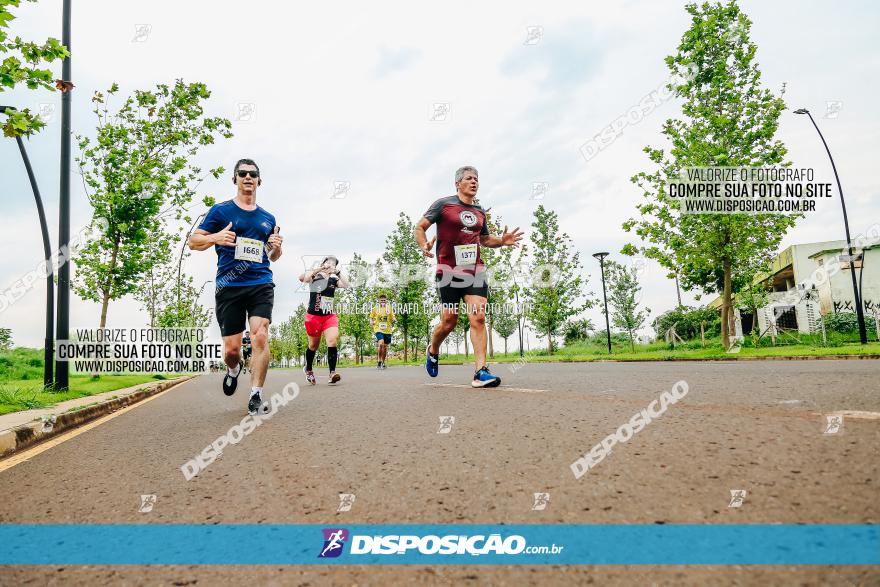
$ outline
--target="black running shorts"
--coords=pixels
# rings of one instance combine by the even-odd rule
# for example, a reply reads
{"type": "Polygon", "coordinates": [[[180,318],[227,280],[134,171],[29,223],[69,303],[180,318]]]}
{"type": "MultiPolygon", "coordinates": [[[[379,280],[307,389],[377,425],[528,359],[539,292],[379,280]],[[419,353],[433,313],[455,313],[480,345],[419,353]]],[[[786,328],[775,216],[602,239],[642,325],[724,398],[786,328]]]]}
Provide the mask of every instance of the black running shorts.
{"type": "Polygon", "coordinates": [[[467,295],[480,296],[486,298],[488,297],[488,283],[486,279],[485,273],[480,273],[475,277],[469,276],[463,279],[461,279],[456,276],[446,276],[436,275],[435,280],[437,283],[437,291],[442,304],[458,304],[467,295]]]}
{"type": "Polygon", "coordinates": [[[271,321],[274,298],[274,283],[268,283],[251,286],[227,286],[220,289],[215,295],[216,315],[219,323],[222,337],[243,333],[246,328],[247,318],[256,316],[265,318],[271,321]]]}

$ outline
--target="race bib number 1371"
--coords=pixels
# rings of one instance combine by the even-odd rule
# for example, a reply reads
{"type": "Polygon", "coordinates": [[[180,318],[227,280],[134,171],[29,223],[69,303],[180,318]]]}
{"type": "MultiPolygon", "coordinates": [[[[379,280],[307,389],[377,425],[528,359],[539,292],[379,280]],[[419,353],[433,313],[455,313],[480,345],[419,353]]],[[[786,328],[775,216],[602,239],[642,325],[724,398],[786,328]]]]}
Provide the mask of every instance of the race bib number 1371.
{"type": "Polygon", "coordinates": [[[478,248],[477,244],[467,244],[463,245],[458,245],[454,247],[455,259],[456,266],[463,267],[475,266],[476,265],[478,248]]]}

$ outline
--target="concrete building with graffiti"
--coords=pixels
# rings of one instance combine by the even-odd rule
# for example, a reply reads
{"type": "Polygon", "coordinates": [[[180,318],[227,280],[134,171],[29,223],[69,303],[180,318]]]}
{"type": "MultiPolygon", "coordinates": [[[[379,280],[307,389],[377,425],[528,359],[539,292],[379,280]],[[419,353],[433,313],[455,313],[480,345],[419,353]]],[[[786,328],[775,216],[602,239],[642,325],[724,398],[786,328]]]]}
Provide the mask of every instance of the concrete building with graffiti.
{"type": "MultiPolygon", "coordinates": [[[[738,307],[735,311],[735,335],[750,334],[756,321],[761,335],[774,335],[783,330],[810,333],[818,332],[821,327],[820,318],[828,313],[855,312],[855,300],[852,282],[851,271],[855,271],[856,281],[860,289],[867,327],[872,330],[880,312],[880,244],[872,244],[860,249],[852,248],[856,261],[849,263],[846,241],[836,240],[792,245],[785,249],[774,258],[768,271],[755,277],[754,286],[768,291],[768,303],[756,311],[738,307]]],[[[721,308],[721,297],[711,301],[709,307],[721,308]]]]}

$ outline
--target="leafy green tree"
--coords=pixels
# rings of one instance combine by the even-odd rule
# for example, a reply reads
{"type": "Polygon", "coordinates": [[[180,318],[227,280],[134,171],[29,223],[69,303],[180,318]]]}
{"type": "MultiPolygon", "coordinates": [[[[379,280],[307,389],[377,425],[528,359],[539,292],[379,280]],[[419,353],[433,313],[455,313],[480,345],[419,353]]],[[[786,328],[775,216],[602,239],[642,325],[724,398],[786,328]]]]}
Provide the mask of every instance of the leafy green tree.
{"type": "Polygon", "coordinates": [[[500,249],[500,261],[497,266],[501,275],[496,274],[496,280],[508,284],[505,291],[509,301],[513,302],[516,309],[514,314],[519,341],[519,351],[522,355],[522,342],[524,338],[526,296],[525,295],[525,280],[521,278],[523,269],[526,265],[526,261],[529,249],[527,244],[523,244],[519,247],[504,247],[500,249]]]}
{"type": "MultiPolygon", "coordinates": [[[[757,344],[759,337],[758,310],[769,303],[769,291],[767,287],[759,284],[749,284],[736,294],[735,301],[736,306],[741,309],[746,309],[753,315],[751,336],[754,344],[757,344]]],[[[744,335],[750,333],[743,333],[744,335]]]]}
{"type": "Polygon", "coordinates": [[[606,278],[608,286],[608,299],[611,306],[610,316],[613,326],[624,329],[628,336],[631,349],[634,353],[634,337],[635,331],[642,327],[650,311],[648,308],[643,311],[639,309],[639,303],[641,287],[638,281],[638,269],[634,267],[626,267],[614,261],[607,261],[606,266],[606,278]]]}
{"type": "Polygon", "coordinates": [[[715,308],[679,306],[657,316],[651,324],[659,338],[663,338],[668,330],[674,327],[677,334],[684,340],[691,340],[697,338],[700,334],[700,324],[704,324],[705,333],[710,336],[714,336],[720,333],[720,324],[719,313],[715,308]]]}
{"type": "Polygon", "coordinates": [[[738,167],[764,167],[785,164],[786,147],[776,136],[779,116],[786,106],[781,96],[761,87],[759,66],[755,60],[757,47],[749,38],[751,22],[733,0],[726,3],[687,4],[686,9],[691,16],[691,27],[683,35],[676,54],[665,58],[668,69],[682,82],[669,84],[669,89],[683,99],[682,118],[667,120],[662,131],[671,143],[670,151],[649,147],[644,149],[656,170],[636,174],[631,180],[641,188],[645,201],[638,206],[640,218],[627,220],[622,227],[642,238],[643,245],[628,244],[622,251],[628,255],[639,251],[680,275],[683,288],[722,293],[721,333],[724,347],[728,349],[733,295],[752,280],[753,275],[768,264],[787,230],[795,224],[796,216],[769,214],[751,215],[681,214],[679,202],[668,197],[666,185],[687,167],[725,166],[738,167]]]}
{"type": "MultiPolygon", "coordinates": [[[[14,18],[11,8],[20,6],[21,0],[0,0],[0,94],[7,89],[15,88],[17,84],[23,84],[32,90],[41,88],[51,91],[56,89],[51,70],[40,68],[41,64],[56,61],[69,56],[68,50],[56,38],[50,38],[41,44],[24,40],[17,36],[10,39],[7,29],[14,18]]],[[[26,108],[19,110],[6,111],[2,126],[4,136],[11,137],[26,135],[39,131],[46,124],[26,108]]],[[[66,92],[69,87],[62,83],[61,86],[66,92]]]]}
{"type": "Polygon", "coordinates": [[[530,238],[532,242],[532,256],[529,268],[531,281],[525,288],[525,298],[528,303],[527,316],[536,333],[547,338],[547,352],[552,355],[554,348],[554,337],[560,334],[563,326],[569,318],[578,314],[592,305],[592,301],[584,298],[582,291],[588,280],[580,274],[581,265],[579,255],[574,249],[572,241],[568,234],[560,232],[557,214],[540,204],[535,211],[530,238]]]}
{"type": "Polygon", "coordinates": [[[501,337],[504,343],[504,354],[508,354],[508,340],[511,335],[517,331],[518,319],[514,312],[510,310],[509,306],[501,306],[497,312],[493,310],[492,323],[492,327],[497,334],[501,337]]]}
{"type": "MultiPolygon", "coordinates": [[[[508,339],[520,325],[522,316],[517,316],[512,308],[518,297],[519,289],[515,275],[515,265],[522,263],[528,246],[523,244],[518,247],[483,248],[480,253],[490,275],[487,320],[487,326],[490,332],[489,341],[490,358],[494,356],[491,332],[497,333],[504,342],[504,353],[508,354],[508,339]]],[[[488,218],[490,234],[500,234],[504,226],[501,216],[489,213],[488,218]]]]}
{"type": "Polygon", "coordinates": [[[352,260],[347,267],[348,277],[351,283],[351,287],[339,290],[343,311],[339,316],[340,324],[340,330],[343,336],[350,340],[355,354],[356,363],[362,363],[365,344],[372,338],[372,329],[366,308],[369,308],[374,300],[374,294],[369,282],[369,272],[370,266],[358,253],[354,253],[352,260]]]}
{"type": "Polygon", "coordinates": [[[429,319],[421,309],[421,305],[426,296],[425,291],[427,287],[426,280],[428,266],[418,245],[413,237],[414,225],[409,216],[401,212],[392,233],[387,237],[383,259],[391,279],[395,284],[396,300],[401,310],[396,313],[397,325],[403,336],[404,362],[408,361],[409,343],[409,335],[414,332],[420,333],[425,327],[425,321],[429,319]]]}
{"type": "Polygon", "coordinates": [[[183,275],[179,285],[176,280],[172,282],[162,291],[159,310],[155,318],[157,328],[172,328],[195,327],[205,328],[210,325],[212,308],[203,306],[199,301],[205,288],[210,281],[203,283],[199,288],[195,287],[192,275],[183,275]]]}
{"type": "Polygon", "coordinates": [[[270,353],[274,361],[280,361],[285,358],[294,360],[301,364],[308,344],[308,337],[305,329],[304,322],[306,311],[306,304],[300,304],[296,309],[293,315],[270,329],[270,353]]]}
{"type": "Polygon", "coordinates": [[[564,329],[564,342],[566,346],[574,344],[579,342],[589,340],[591,332],[595,331],[595,327],[592,321],[588,318],[569,320],[564,329]]]}
{"type": "Polygon", "coordinates": [[[455,345],[455,355],[459,354],[460,350],[460,346],[462,342],[467,340],[467,336],[468,330],[462,328],[461,323],[461,319],[459,316],[459,321],[457,322],[456,327],[449,335],[446,340],[447,348],[447,356],[448,354],[448,346],[450,342],[455,345]]]}
{"type": "Polygon", "coordinates": [[[279,362],[284,358],[283,351],[283,343],[280,336],[280,327],[277,325],[270,325],[269,332],[269,339],[268,344],[270,356],[270,360],[273,362],[279,362]]]}
{"type": "Polygon", "coordinates": [[[12,346],[12,331],[10,328],[0,327],[0,350],[5,351],[11,350],[12,346]]]}
{"type": "MultiPolygon", "coordinates": [[[[494,324],[497,315],[502,313],[493,311],[495,307],[502,306],[513,298],[510,288],[513,281],[511,270],[508,266],[515,250],[521,247],[504,247],[494,248],[482,247],[480,255],[490,276],[489,283],[488,301],[489,307],[486,313],[486,323],[488,334],[488,350],[489,358],[494,358],[493,330],[497,331],[494,324]]],[[[487,211],[487,225],[490,234],[501,234],[505,227],[500,216],[487,211]]]]}
{"type": "Polygon", "coordinates": [[[845,312],[829,313],[821,317],[825,324],[825,328],[829,331],[847,334],[858,332],[858,324],[856,312],[845,312]]]}
{"type": "MultiPolygon", "coordinates": [[[[97,91],[93,99],[98,123],[96,138],[77,136],[81,155],[77,159],[93,210],[93,218],[105,221],[106,227],[99,236],[86,244],[76,260],[76,292],[81,298],[101,303],[100,327],[105,327],[109,302],[134,292],[152,267],[166,257],[170,241],[164,230],[169,219],[191,223],[186,207],[195,196],[197,187],[207,174],[190,162],[202,147],[213,144],[218,137],[231,138],[231,124],[227,119],[204,116],[204,103],[211,95],[202,83],[186,84],[179,79],[173,86],[161,84],[153,91],[137,91],[112,113],[107,104],[107,98],[117,93],[119,85],[113,84],[107,96],[97,91]]],[[[224,170],[219,167],[208,171],[216,179],[224,170]]]]}

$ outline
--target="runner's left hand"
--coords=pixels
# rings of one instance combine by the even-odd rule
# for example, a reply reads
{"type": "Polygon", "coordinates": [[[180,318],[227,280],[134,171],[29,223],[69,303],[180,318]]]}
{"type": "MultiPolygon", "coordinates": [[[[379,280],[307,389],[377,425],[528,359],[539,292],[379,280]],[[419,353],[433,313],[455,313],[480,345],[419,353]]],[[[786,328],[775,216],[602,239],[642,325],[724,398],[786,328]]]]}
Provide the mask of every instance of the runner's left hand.
{"type": "Polygon", "coordinates": [[[280,228],[276,227],[274,232],[269,238],[267,242],[270,248],[281,247],[283,241],[283,237],[279,233],[279,229],[280,228]]]}
{"type": "Polygon", "coordinates": [[[508,227],[504,226],[503,232],[501,236],[501,241],[502,245],[509,246],[518,246],[519,241],[523,238],[524,232],[518,227],[514,228],[512,231],[508,232],[508,227]]]}

